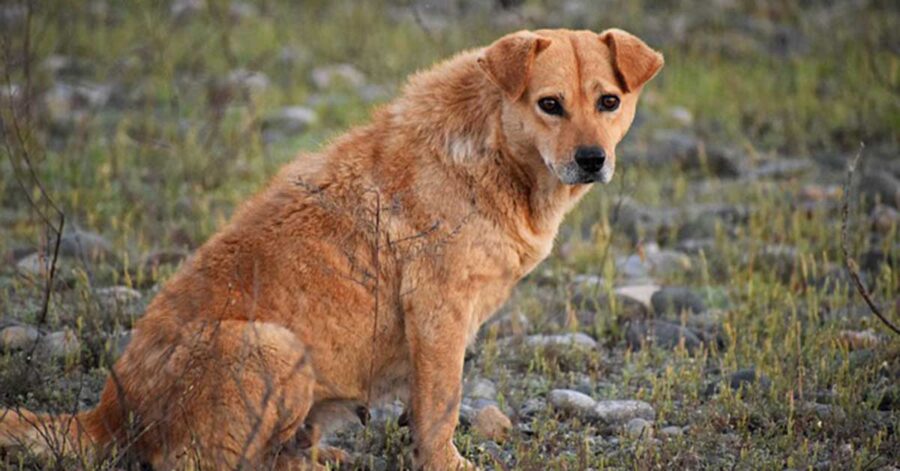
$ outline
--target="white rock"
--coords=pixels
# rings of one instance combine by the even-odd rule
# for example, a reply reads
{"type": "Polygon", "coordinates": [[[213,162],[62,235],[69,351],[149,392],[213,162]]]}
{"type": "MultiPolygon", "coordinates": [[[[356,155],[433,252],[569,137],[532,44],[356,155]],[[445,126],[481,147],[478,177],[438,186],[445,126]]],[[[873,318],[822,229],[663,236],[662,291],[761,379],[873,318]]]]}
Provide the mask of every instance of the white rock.
{"type": "Polygon", "coordinates": [[[655,419],[656,412],[649,403],[643,401],[633,400],[606,400],[597,402],[594,408],[594,413],[597,418],[608,424],[623,424],[635,418],[640,418],[651,421],[655,419]]]}
{"type": "Polygon", "coordinates": [[[597,348],[597,342],[592,338],[586,334],[578,332],[573,333],[554,335],[533,335],[526,338],[525,341],[526,345],[533,347],[564,346],[570,346],[572,345],[592,349],[597,348]]]}
{"type": "Polygon", "coordinates": [[[587,395],[577,391],[565,389],[555,389],[550,392],[548,396],[548,401],[557,409],[570,413],[588,416],[593,415],[597,403],[594,399],[587,395]]]}
{"type": "Polygon", "coordinates": [[[496,387],[492,381],[482,378],[474,378],[467,382],[464,388],[464,395],[471,399],[485,399],[494,400],[497,395],[496,387]]]}
{"type": "Polygon", "coordinates": [[[639,285],[633,285],[623,286],[615,289],[615,293],[619,296],[633,300],[639,303],[648,309],[648,310],[652,308],[652,301],[651,301],[653,294],[661,289],[660,285],[652,284],[641,284],[639,285]]]}
{"type": "Polygon", "coordinates": [[[333,85],[335,80],[341,80],[356,88],[361,87],[365,84],[366,79],[364,74],[350,64],[344,63],[318,67],[311,72],[311,78],[314,85],[320,89],[326,89],[333,85]]]}
{"type": "Polygon", "coordinates": [[[35,328],[28,326],[13,325],[0,330],[0,350],[20,350],[29,348],[38,337],[39,333],[35,328]]]}

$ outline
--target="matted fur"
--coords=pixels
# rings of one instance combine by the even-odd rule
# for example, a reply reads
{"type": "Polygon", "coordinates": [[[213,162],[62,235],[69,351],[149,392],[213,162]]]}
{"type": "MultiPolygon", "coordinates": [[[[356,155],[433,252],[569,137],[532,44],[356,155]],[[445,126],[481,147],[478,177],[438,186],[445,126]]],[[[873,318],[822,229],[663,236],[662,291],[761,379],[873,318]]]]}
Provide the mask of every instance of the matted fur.
{"type": "MultiPolygon", "coordinates": [[[[615,164],[615,148],[630,126],[641,87],[662,67],[662,56],[628,33],[546,30],[508,34],[487,48],[465,52],[411,78],[400,97],[375,112],[371,123],[351,130],[317,154],[302,155],[281,170],[271,183],[236,212],[229,224],[202,246],[152,301],[123,357],[115,364],[98,406],[69,420],[8,410],[0,424],[0,445],[19,443],[38,449],[49,445],[31,430],[35,425],[65,424],[60,432],[73,445],[101,453],[114,447],[131,449],[156,469],[274,465],[286,469],[310,464],[291,445],[308,444],[344,405],[368,405],[390,397],[404,397],[411,412],[415,462],[418,468],[440,470],[470,468],[451,442],[459,410],[464,350],[479,328],[507,298],[513,285],[549,254],[561,220],[591,185],[571,182],[582,177],[572,158],[578,146],[601,147],[607,155],[603,171],[588,180],[610,180],[615,164]],[[549,116],[535,105],[545,96],[557,97],[564,105],[565,116],[549,116]],[[621,106],[613,112],[597,111],[596,102],[602,93],[621,96],[621,106]]],[[[325,457],[340,457],[340,452],[322,452],[325,457]]]]}

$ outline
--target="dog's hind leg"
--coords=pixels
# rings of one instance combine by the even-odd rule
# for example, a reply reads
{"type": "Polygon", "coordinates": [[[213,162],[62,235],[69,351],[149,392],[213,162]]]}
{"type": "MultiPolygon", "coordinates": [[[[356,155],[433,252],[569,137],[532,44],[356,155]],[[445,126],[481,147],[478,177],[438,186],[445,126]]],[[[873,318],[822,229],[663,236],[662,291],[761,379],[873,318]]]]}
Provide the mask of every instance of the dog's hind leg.
{"type": "Polygon", "coordinates": [[[304,347],[292,332],[278,325],[262,322],[222,321],[204,325],[191,341],[182,343],[167,364],[168,375],[179,375],[177,395],[171,396],[161,406],[165,412],[160,437],[170,442],[150,455],[154,469],[186,468],[217,469],[255,469],[272,456],[272,451],[291,439],[302,425],[312,404],[315,381],[311,362],[304,347]]]}

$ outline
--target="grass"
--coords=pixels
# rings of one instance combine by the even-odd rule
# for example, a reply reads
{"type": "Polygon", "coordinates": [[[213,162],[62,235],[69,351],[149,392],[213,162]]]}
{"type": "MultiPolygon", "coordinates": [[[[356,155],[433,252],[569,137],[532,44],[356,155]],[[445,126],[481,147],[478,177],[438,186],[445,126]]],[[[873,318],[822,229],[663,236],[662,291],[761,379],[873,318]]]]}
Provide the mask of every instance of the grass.
{"type": "MultiPolygon", "coordinates": [[[[900,16],[889,2],[871,2],[852,12],[852,22],[833,19],[848,14],[840,4],[812,4],[809,8],[769,1],[710,6],[703,2],[612,1],[569,15],[558,1],[528,1],[512,15],[462,0],[469,13],[440,22],[428,7],[412,15],[413,1],[253,2],[256,14],[236,20],[227,1],[211,0],[203,10],[176,19],[167,3],[145,0],[87,8],[78,1],[37,2],[29,36],[23,22],[2,32],[8,83],[25,86],[25,69],[16,57],[28,36],[32,87],[37,97],[62,82],[113,87],[108,102],[79,110],[77,119],[57,119],[35,98],[23,146],[7,132],[0,173],[0,254],[45,243],[45,231],[24,197],[38,189],[18,187],[23,148],[29,151],[37,176],[66,215],[69,226],[101,233],[110,243],[114,257],[109,266],[73,261],[63,266],[71,287],[54,292],[44,330],[74,329],[82,339],[81,355],[28,369],[22,352],[0,355],[0,397],[5,404],[22,403],[38,409],[92,404],[109,361],[109,333],[131,327],[128,315],[102,321],[93,288],[129,284],[152,296],[152,285],[129,275],[147,254],[158,249],[194,249],[224,223],[235,208],[299,151],[313,150],[348,127],[365,121],[372,108],[396,93],[405,76],[461,49],[483,45],[508,31],[542,26],[623,27],[645,38],[666,54],[666,68],[645,92],[636,126],[623,144],[616,184],[593,190],[567,221],[553,256],[522,284],[507,308],[528,318],[532,334],[580,329],[601,341],[599,351],[533,350],[488,333],[483,337],[466,373],[495,380],[507,410],[518,411],[525,401],[586,381],[593,397],[648,400],[657,410],[656,426],[689,426],[684,436],[648,442],[546,409],[531,418],[514,418],[518,428],[496,454],[463,427],[456,437],[462,451],[489,467],[497,455],[517,469],[635,468],[872,469],[899,461],[900,342],[864,311],[860,300],[835,270],[840,262],[838,214],[834,197],[810,208],[803,204],[804,186],[841,184],[841,164],[865,141],[867,170],[895,172],[900,124],[900,64],[895,45],[900,43],[900,16]],[[717,327],[724,342],[699,351],[626,348],[625,331],[630,315],[611,292],[621,281],[615,257],[635,253],[659,233],[639,231],[640,244],[623,232],[615,213],[622,194],[648,208],[673,210],[707,203],[748,209],[745,222],[715,221],[706,250],[690,258],[690,268],[654,277],[660,284],[691,286],[717,308],[717,327]],[[733,150],[750,166],[787,156],[814,163],[814,169],[788,179],[723,180],[707,171],[649,159],[658,131],[673,131],[733,150]],[[261,123],[277,107],[298,104],[314,107],[320,119],[301,134],[273,143],[264,142],[261,123]],[[309,77],[315,66],[350,62],[382,93],[373,100],[342,82],[320,91],[309,77]],[[577,273],[603,276],[589,323],[572,324],[572,280],[577,273]],[[770,378],[772,384],[706,395],[710,385],[747,366],[770,378]],[[258,91],[228,84],[228,75],[239,68],[265,73],[269,85],[258,91]],[[850,349],[839,332],[872,329],[884,340],[874,348],[850,349]],[[845,417],[819,416],[805,404],[812,401],[839,407],[845,417]],[[75,59],[59,71],[46,67],[52,55],[75,59]],[[773,244],[795,249],[791,257],[764,255],[773,244]],[[689,125],[671,116],[675,107],[691,113],[689,125]],[[676,21],[695,26],[679,36],[676,21]]],[[[884,256],[865,273],[876,297],[895,320],[899,291],[897,226],[873,231],[867,219],[871,202],[854,196],[851,242],[854,253],[880,252],[884,256]]],[[[37,323],[42,283],[21,277],[10,263],[0,268],[0,319],[37,323]]],[[[358,448],[392,464],[409,463],[403,428],[392,427],[386,433],[353,438],[358,448]]],[[[690,217],[675,216],[673,237],[659,242],[672,249],[690,217]]],[[[14,118],[5,100],[0,117],[7,125],[14,118]]],[[[157,274],[162,282],[172,271],[171,266],[157,274]]]]}

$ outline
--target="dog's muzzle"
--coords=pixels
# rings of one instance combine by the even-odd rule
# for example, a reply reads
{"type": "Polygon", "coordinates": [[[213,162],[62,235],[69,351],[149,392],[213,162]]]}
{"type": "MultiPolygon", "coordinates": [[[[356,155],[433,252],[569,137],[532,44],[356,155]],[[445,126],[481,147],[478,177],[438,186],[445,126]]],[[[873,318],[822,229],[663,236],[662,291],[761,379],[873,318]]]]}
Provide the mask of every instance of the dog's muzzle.
{"type": "Polygon", "coordinates": [[[608,183],[611,179],[614,171],[610,164],[608,165],[605,151],[601,148],[596,146],[577,147],[573,161],[559,168],[557,174],[563,183],[570,184],[584,184],[598,182],[608,183]]]}

